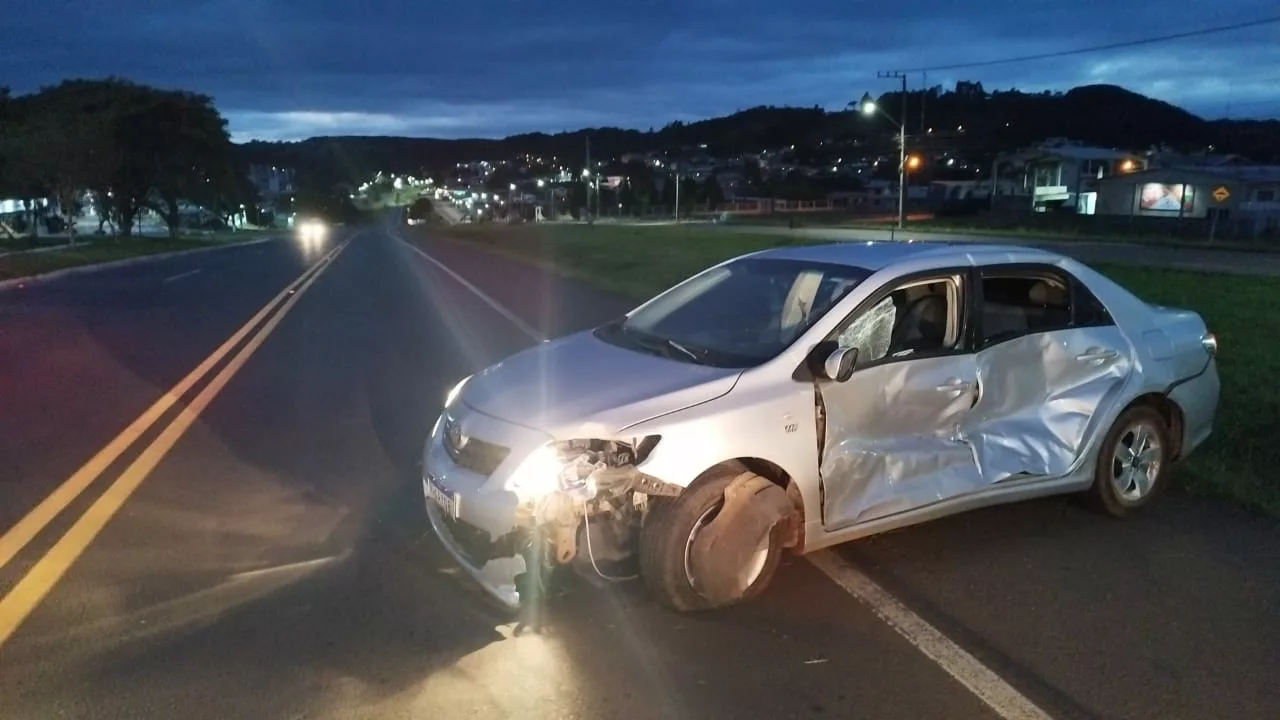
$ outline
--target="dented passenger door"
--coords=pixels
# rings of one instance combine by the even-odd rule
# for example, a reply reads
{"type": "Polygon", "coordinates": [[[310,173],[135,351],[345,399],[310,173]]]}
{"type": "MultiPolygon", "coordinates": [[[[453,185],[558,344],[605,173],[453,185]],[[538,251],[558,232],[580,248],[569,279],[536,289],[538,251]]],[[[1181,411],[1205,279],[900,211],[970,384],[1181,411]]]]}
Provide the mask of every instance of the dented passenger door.
{"type": "Polygon", "coordinates": [[[977,463],[986,484],[1066,475],[1085,448],[1098,421],[1117,400],[1133,368],[1131,347],[1104,307],[1084,285],[1061,269],[1050,266],[994,266],[980,269],[980,285],[976,289],[977,372],[983,393],[964,423],[964,437],[973,447],[977,463]]]}
{"type": "Polygon", "coordinates": [[[966,336],[967,268],[904,278],[887,285],[863,303],[831,337],[840,347],[858,347],[858,367],[847,383],[819,382],[816,389],[825,419],[820,461],[824,523],[830,531],[921,507],[973,491],[982,484],[971,449],[961,438],[960,428],[978,392],[976,363],[966,336]]]}

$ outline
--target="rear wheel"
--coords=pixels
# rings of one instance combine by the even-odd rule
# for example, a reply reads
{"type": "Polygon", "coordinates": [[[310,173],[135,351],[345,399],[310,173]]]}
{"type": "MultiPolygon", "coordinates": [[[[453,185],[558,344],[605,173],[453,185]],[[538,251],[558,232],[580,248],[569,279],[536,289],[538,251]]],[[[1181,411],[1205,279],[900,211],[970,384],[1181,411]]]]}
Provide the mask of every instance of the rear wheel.
{"type": "Polygon", "coordinates": [[[1149,405],[1134,405],[1119,416],[1104,440],[1099,452],[1091,494],[1095,507],[1115,517],[1125,517],[1150,503],[1164,488],[1168,481],[1171,442],[1168,428],[1159,412],[1149,405]]]}
{"type": "Polygon", "coordinates": [[[647,587],[663,604],[682,612],[705,610],[727,606],[759,595],[768,585],[777,569],[781,555],[780,531],[777,526],[765,536],[747,563],[748,587],[740,597],[731,602],[716,604],[709,601],[698,589],[691,562],[691,551],[700,531],[715,518],[723,506],[725,489],[742,474],[729,473],[699,480],[677,498],[653,498],[640,540],[640,557],[641,575],[647,587]]]}

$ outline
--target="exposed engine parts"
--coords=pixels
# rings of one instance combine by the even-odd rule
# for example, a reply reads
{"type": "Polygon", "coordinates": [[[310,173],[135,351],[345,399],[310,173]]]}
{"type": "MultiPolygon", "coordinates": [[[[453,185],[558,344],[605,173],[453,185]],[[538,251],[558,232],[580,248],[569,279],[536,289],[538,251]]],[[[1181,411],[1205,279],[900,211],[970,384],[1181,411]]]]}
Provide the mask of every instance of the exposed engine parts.
{"type": "MultiPolygon", "coordinates": [[[[679,495],[682,489],[641,472],[634,465],[641,458],[632,445],[616,441],[594,440],[575,440],[558,444],[555,449],[562,465],[558,479],[560,491],[535,501],[526,520],[536,529],[530,541],[548,544],[540,556],[550,563],[563,566],[575,560],[585,545],[591,556],[587,559],[596,572],[603,575],[596,562],[620,563],[633,555],[648,495],[671,497],[679,495]]],[[[657,441],[645,438],[636,445],[646,454],[657,441]]]]}
{"type": "MultiPolygon", "coordinates": [[[[536,499],[521,508],[526,541],[523,551],[530,572],[543,576],[559,566],[573,565],[581,572],[610,581],[636,577],[628,564],[637,557],[650,497],[675,498],[686,490],[638,470],[639,458],[632,445],[616,441],[592,440],[560,443],[555,448],[560,464],[556,491],[536,499]]],[[[723,505],[689,547],[686,571],[697,577],[697,590],[715,605],[741,598],[753,580],[748,569],[763,540],[773,532],[779,547],[795,546],[799,538],[795,502],[782,487],[753,472],[742,472],[724,491],[723,505]]]]}

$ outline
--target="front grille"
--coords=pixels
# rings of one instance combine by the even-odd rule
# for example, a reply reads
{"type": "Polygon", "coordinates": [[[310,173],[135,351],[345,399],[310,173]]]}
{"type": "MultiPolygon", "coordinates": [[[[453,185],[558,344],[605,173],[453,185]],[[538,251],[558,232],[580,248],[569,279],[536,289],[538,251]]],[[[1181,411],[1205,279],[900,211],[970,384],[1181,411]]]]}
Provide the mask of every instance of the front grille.
{"type": "Polygon", "coordinates": [[[470,471],[486,476],[491,475],[505,459],[510,452],[509,448],[469,437],[460,449],[446,438],[445,447],[446,451],[455,464],[470,471]]]}
{"type": "Polygon", "coordinates": [[[511,450],[506,447],[463,435],[457,419],[446,416],[443,441],[446,452],[454,463],[461,467],[484,476],[490,476],[506,458],[511,450]]]}
{"type": "Polygon", "coordinates": [[[514,531],[492,541],[489,533],[460,520],[445,516],[443,520],[453,544],[472,565],[478,568],[483,567],[489,560],[517,555],[520,551],[522,532],[514,531]]]}

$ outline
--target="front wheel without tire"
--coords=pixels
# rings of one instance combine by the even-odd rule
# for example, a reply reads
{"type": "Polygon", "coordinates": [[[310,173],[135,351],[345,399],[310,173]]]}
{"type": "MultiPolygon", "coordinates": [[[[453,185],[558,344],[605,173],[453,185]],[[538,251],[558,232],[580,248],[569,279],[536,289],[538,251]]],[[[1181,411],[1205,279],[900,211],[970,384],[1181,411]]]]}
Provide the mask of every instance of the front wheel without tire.
{"type": "Polygon", "coordinates": [[[1125,517],[1148,504],[1161,492],[1168,481],[1171,445],[1168,428],[1159,412],[1149,405],[1137,405],[1128,409],[1117,419],[1100,447],[1091,494],[1095,505],[1102,511],[1115,517],[1125,517]]]}
{"type": "Polygon", "coordinates": [[[640,567],[643,580],[648,588],[663,604],[682,612],[706,610],[727,606],[759,595],[768,585],[777,569],[781,554],[780,529],[776,526],[767,533],[747,564],[749,583],[741,597],[726,603],[714,604],[699,591],[691,567],[691,551],[700,531],[714,519],[724,504],[726,489],[744,474],[728,473],[699,480],[676,498],[653,498],[640,539],[640,567]]]}

